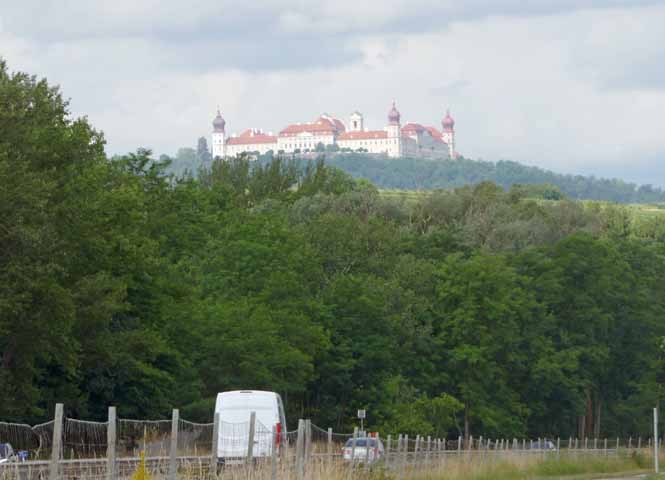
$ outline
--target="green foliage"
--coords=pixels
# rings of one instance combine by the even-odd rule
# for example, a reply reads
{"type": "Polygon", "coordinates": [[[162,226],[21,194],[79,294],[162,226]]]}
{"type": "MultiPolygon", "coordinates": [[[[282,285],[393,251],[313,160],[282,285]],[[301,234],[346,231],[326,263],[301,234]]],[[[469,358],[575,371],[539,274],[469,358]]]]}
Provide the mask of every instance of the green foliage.
{"type": "Polygon", "coordinates": [[[437,436],[468,434],[492,436],[646,435],[650,427],[645,413],[662,399],[665,367],[662,339],[665,335],[665,236],[660,225],[644,220],[627,207],[562,199],[556,187],[526,185],[516,170],[513,188],[487,181],[411,198],[382,194],[369,180],[357,180],[326,162],[243,157],[200,164],[208,147],[180,151],[198,171],[175,176],[170,158],[155,160],[147,149],[109,159],[103,153],[103,138],[83,119],[72,120],[57,89],[26,75],[10,73],[0,64],[0,99],[11,108],[0,109],[0,385],[0,419],[33,422],[42,420],[58,401],[66,404],[69,415],[103,419],[108,405],[116,404],[124,417],[162,417],[177,406],[192,420],[210,421],[216,392],[239,388],[271,389],[282,393],[291,425],[296,417],[312,417],[316,424],[347,430],[353,428],[355,409],[367,408],[369,426],[390,432],[437,436]]]}
{"type": "Polygon", "coordinates": [[[346,152],[343,154],[331,155],[326,159],[329,165],[339,168],[357,178],[366,178],[381,188],[390,189],[422,190],[447,189],[455,188],[484,181],[491,181],[505,189],[516,188],[523,191],[528,197],[556,200],[564,196],[576,199],[604,200],[625,203],[640,203],[665,202],[665,190],[649,185],[638,185],[617,179],[605,179],[588,176],[559,174],[536,167],[523,165],[513,161],[503,160],[493,162],[463,158],[440,160],[435,161],[410,158],[391,158],[362,155],[346,152]]]}

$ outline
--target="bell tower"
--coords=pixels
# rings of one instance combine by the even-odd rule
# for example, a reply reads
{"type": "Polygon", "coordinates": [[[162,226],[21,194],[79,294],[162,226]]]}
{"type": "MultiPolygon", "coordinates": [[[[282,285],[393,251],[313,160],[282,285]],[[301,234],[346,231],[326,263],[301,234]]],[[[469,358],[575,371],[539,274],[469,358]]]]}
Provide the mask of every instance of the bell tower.
{"type": "Polygon", "coordinates": [[[363,116],[359,111],[354,111],[350,116],[349,122],[349,126],[348,130],[353,132],[356,131],[364,131],[364,125],[363,116]]]}
{"type": "Polygon", "coordinates": [[[449,151],[450,158],[452,159],[456,158],[455,141],[455,121],[450,114],[449,108],[448,110],[447,108],[446,115],[442,120],[442,136],[443,140],[447,143],[449,151]]]}
{"type": "Polygon", "coordinates": [[[217,114],[212,123],[213,127],[212,138],[212,153],[213,159],[218,158],[224,158],[226,155],[225,121],[221,115],[218,107],[217,114]]]}

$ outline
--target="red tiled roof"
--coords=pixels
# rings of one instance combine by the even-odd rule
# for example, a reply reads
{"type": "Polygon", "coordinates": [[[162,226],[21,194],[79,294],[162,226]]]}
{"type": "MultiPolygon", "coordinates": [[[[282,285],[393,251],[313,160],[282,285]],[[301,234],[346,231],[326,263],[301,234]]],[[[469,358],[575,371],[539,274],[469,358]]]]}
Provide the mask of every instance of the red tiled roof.
{"type": "Polygon", "coordinates": [[[378,131],[362,131],[346,132],[339,135],[338,140],[354,140],[377,139],[384,139],[388,137],[387,132],[382,130],[378,131]]]}
{"type": "Polygon", "coordinates": [[[227,140],[227,144],[232,145],[264,144],[267,143],[277,143],[277,137],[272,135],[266,135],[263,131],[255,129],[248,129],[244,131],[237,137],[232,137],[227,140]]]}
{"type": "Polygon", "coordinates": [[[415,132],[417,133],[426,130],[426,128],[420,124],[419,124],[411,122],[406,124],[402,127],[402,132],[406,132],[408,133],[415,132]]]}
{"type": "Polygon", "coordinates": [[[437,139],[442,140],[442,133],[436,129],[437,128],[430,126],[425,127],[425,128],[430,134],[433,138],[437,139]]]}
{"type": "Polygon", "coordinates": [[[307,132],[310,133],[322,135],[332,135],[344,132],[345,130],[344,124],[339,120],[334,118],[321,116],[315,121],[310,123],[296,124],[289,125],[278,134],[281,136],[292,136],[307,132]]]}

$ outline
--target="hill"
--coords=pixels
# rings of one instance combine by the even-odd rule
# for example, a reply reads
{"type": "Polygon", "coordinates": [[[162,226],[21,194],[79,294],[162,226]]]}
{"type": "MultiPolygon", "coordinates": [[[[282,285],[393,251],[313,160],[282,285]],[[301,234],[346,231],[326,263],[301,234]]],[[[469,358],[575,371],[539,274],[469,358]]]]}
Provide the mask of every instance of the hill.
{"type": "Polygon", "coordinates": [[[505,160],[494,162],[461,158],[453,160],[432,161],[408,158],[395,159],[374,157],[358,154],[333,155],[326,158],[327,164],[341,169],[355,177],[366,179],[383,189],[424,190],[453,188],[485,181],[491,181],[507,189],[516,184],[547,184],[555,186],[566,196],[576,199],[603,200],[624,203],[650,203],[665,202],[665,190],[649,185],[639,185],[618,179],[607,179],[590,176],[560,174],[537,167],[523,165],[517,162],[505,160]]]}
{"type": "MultiPolygon", "coordinates": [[[[381,189],[423,190],[450,189],[466,185],[471,185],[486,181],[494,182],[507,190],[515,185],[544,185],[549,186],[541,193],[544,198],[557,199],[562,194],[572,199],[612,201],[622,203],[656,203],[665,202],[665,191],[651,185],[639,185],[618,179],[598,178],[591,176],[560,174],[537,167],[524,165],[514,161],[502,160],[495,162],[460,158],[453,160],[429,160],[409,158],[390,158],[359,153],[333,153],[317,154],[311,153],[309,157],[298,159],[304,163],[322,154],[327,164],[340,169],[357,178],[365,178],[381,189]]],[[[201,165],[209,165],[209,154],[203,155],[199,153],[201,149],[181,148],[172,160],[170,171],[179,176],[188,171],[195,173],[201,165]]],[[[274,157],[269,154],[258,158],[263,165],[274,157]]],[[[170,158],[162,155],[162,159],[170,158]]]]}

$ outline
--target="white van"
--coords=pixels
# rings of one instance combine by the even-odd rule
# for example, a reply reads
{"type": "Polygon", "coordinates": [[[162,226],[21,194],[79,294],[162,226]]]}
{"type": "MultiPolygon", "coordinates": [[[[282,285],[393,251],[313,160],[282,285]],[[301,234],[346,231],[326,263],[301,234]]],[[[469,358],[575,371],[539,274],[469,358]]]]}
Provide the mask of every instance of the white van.
{"type": "Polygon", "coordinates": [[[271,456],[274,443],[278,449],[285,443],[287,430],[283,405],[280,395],[274,392],[251,390],[220,392],[216,398],[215,414],[219,413],[220,419],[218,442],[218,457],[221,462],[225,463],[230,460],[245,458],[248,454],[249,426],[251,411],[256,413],[253,453],[254,458],[266,457],[271,456]],[[273,440],[273,429],[276,433],[273,440]]]}

